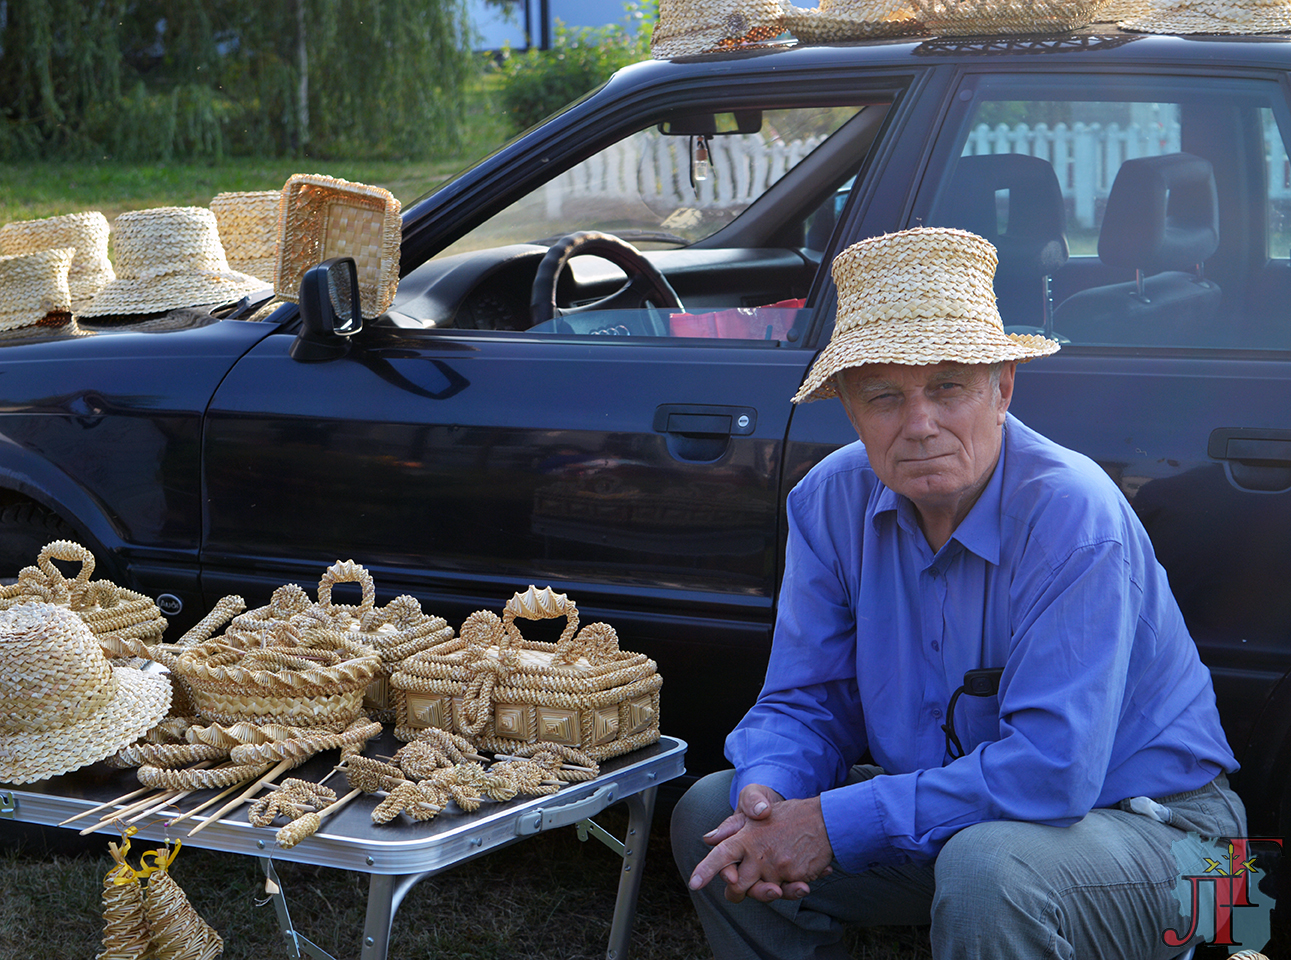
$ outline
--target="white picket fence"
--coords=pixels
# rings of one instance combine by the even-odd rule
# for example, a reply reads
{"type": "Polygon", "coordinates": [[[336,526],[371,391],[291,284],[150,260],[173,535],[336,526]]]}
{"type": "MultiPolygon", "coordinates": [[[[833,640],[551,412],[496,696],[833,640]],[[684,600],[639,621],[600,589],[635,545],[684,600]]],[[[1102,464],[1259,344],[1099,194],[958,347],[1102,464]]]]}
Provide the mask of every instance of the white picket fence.
{"type": "Polygon", "coordinates": [[[567,201],[594,198],[641,199],[652,205],[672,206],[741,208],[752,202],[820,143],[823,138],[768,143],[758,134],[717,136],[710,140],[710,176],[690,186],[690,137],[640,135],[621,141],[548,182],[545,189],[547,217],[553,220],[561,218],[567,201]]]}
{"type": "MultiPolygon", "coordinates": [[[[567,201],[592,199],[643,200],[652,207],[741,208],[751,202],[820,143],[822,138],[768,143],[759,134],[722,136],[711,139],[711,175],[691,188],[688,138],[641,135],[624,140],[548,182],[544,199],[548,218],[557,222],[565,214],[567,201]]],[[[969,133],[964,155],[1023,153],[1052,162],[1073,216],[1073,227],[1094,228],[1099,201],[1106,200],[1117,170],[1125,160],[1180,151],[1180,131],[1177,121],[1160,124],[1077,123],[980,125],[969,133]]],[[[1291,200],[1291,166],[1274,119],[1265,113],[1269,195],[1272,200],[1291,200]]]]}
{"type": "MultiPolygon", "coordinates": [[[[1074,225],[1085,228],[1095,227],[1097,203],[1108,196],[1117,171],[1125,160],[1180,151],[1180,129],[1177,122],[1150,125],[1078,123],[1059,123],[1050,128],[1047,124],[980,125],[971,131],[964,151],[965,155],[1023,153],[1047,160],[1054,166],[1064,198],[1071,201],[1074,225]]],[[[1275,121],[1266,113],[1265,135],[1269,195],[1272,200],[1291,199],[1291,166],[1275,121]]]]}

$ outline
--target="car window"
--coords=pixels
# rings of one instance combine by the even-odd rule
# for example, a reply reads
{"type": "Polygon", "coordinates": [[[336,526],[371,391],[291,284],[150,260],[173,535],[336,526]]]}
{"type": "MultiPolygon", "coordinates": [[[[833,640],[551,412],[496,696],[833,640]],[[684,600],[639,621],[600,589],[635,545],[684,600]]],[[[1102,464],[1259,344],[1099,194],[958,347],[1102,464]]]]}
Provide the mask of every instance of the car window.
{"type": "Polygon", "coordinates": [[[421,324],[434,330],[485,330],[556,336],[659,337],[726,341],[799,342],[794,331],[858,171],[884,126],[891,94],[878,103],[801,102],[683,114],[674,106],[537,186],[401,279],[394,310],[407,318],[400,329],[421,324]],[[587,233],[607,234],[609,239],[589,240],[587,233]]]}
{"type": "Polygon", "coordinates": [[[1016,332],[1045,332],[1072,344],[1105,347],[1291,349],[1291,180],[1286,147],[1289,126],[1281,96],[1270,82],[1229,78],[995,78],[972,84],[961,119],[949,127],[954,142],[941,146],[949,160],[931,198],[924,198],[929,224],[966,228],[989,238],[1000,252],[995,291],[1005,326],[1016,332]]]}

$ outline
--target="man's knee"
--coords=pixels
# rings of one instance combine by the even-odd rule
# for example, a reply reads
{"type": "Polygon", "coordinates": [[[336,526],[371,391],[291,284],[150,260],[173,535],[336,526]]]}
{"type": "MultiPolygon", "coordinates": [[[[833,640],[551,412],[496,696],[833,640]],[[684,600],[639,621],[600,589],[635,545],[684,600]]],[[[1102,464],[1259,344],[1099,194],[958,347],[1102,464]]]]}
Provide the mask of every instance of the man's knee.
{"type": "Polygon", "coordinates": [[[674,808],[670,830],[673,853],[679,869],[687,877],[709,848],[701,838],[732,814],[728,792],[735,772],[727,770],[705,776],[690,788],[674,808]]]}

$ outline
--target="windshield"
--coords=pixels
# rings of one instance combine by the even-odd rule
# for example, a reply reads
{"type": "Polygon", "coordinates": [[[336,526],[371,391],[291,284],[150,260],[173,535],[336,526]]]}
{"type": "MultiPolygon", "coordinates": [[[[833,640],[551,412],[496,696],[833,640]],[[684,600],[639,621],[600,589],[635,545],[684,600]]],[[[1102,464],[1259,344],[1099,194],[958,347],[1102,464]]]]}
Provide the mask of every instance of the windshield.
{"type": "Polygon", "coordinates": [[[655,124],[615,142],[509,206],[439,253],[441,257],[513,243],[549,243],[575,229],[608,231],[644,249],[686,245],[704,239],[728,224],[862,108],[852,107],[810,107],[764,111],[758,133],[720,132],[738,123],[732,114],[716,116],[716,135],[700,136],[663,133],[655,124]]]}

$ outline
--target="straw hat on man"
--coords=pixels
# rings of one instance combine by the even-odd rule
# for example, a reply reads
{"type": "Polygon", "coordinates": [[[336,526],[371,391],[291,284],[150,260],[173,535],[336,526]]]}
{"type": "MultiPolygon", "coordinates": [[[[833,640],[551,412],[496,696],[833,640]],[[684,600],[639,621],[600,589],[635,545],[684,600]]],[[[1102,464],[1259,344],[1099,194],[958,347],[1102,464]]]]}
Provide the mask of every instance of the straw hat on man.
{"type": "Polygon", "coordinates": [[[987,240],[959,230],[917,229],[861,241],[833,263],[839,299],[834,332],[795,400],[837,396],[860,438],[813,467],[789,494],[785,565],[767,679],[756,702],[725,743],[734,769],[704,777],[677,805],[672,822],[673,849],[716,957],[817,957],[841,953],[844,925],[930,925],[933,957],[973,960],[1102,955],[1110,942],[1128,956],[1158,956],[1163,931],[1177,926],[1175,845],[1192,829],[1208,836],[1244,836],[1244,810],[1225,778],[1237,766],[1220,725],[1211,684],[1146,533],[1119,489],[1095,463],[1033,431],[1009,413],[1018,362],[1054,353],[1056,342],[1003,331],[991,286],[997,255],[987,240]]]}

